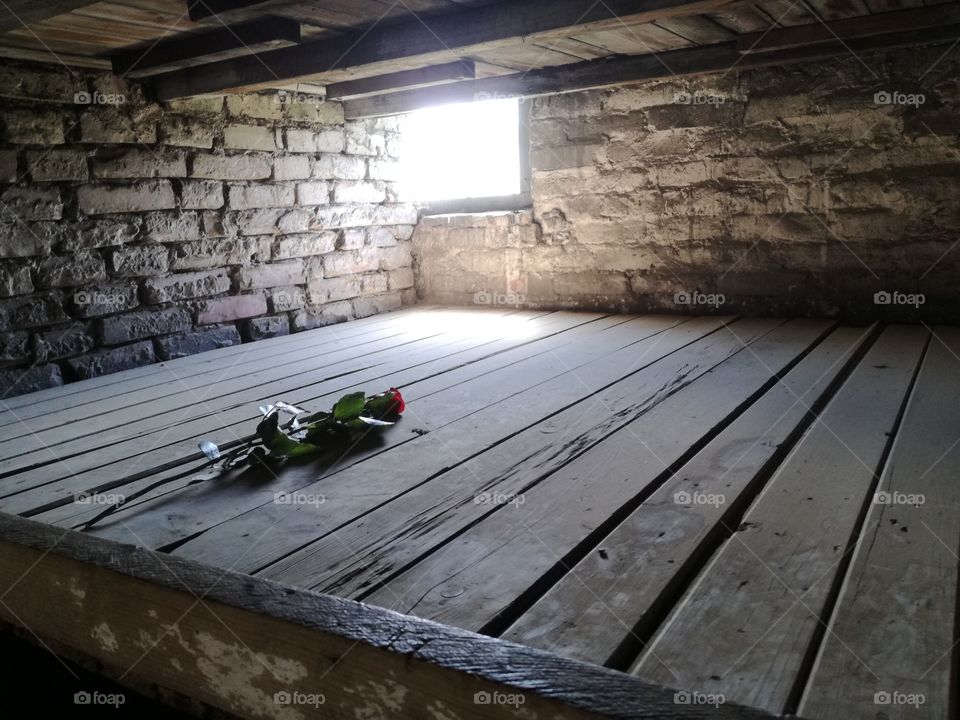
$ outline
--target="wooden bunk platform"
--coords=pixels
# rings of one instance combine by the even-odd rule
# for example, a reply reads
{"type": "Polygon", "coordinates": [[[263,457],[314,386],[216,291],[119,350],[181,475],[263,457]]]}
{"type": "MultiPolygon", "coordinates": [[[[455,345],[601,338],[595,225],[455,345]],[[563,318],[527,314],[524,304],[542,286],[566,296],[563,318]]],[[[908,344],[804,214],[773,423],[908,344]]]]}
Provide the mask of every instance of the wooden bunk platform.
{"type": "Polygon", "coordinates": [[[813,718],[952,716],[956,699],[958,554],[960,545],[960,328],[916,326],[847,326],[829,321],[422,307],[212,352],[2,401],[0,430],[0,618],[53,648],[93,660],[105,673],[137,687],[152,687],[243,717],[756,718],[792,714],[813,718]],[[399,386],[408,404],[403,420],[347,455],[203,478],[198,440],[234,447],[253,432],[261,404],[281,400],[319,411],[350,391],[376,392],[399,386]],[[120,495],[129,495],[166,481],[89,530],[82,526],[120,495]]]}

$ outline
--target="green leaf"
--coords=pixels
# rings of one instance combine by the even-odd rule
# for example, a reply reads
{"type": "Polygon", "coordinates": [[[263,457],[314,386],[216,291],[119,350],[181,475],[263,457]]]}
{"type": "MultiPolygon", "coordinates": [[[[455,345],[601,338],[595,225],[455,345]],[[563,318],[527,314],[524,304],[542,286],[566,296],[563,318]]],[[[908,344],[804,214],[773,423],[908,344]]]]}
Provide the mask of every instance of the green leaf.
{"type": "Polygon", "coordinates": [[[348,394],[342,397],[336,404],[333,409],[334,418],[338,421],[345,422],[356,419],[363,412],[365,403],[365,395],[361,392],[348,394]]]}
{"type": "Polygon", "coordinates": [[[304,456],[319,451],[316,446],[294,440],[288,436],[278,427],[279,417],[277,413],[272,413],[261,421],[257,428],[257,433],[272,454],[281,458],[288,458],[304,456]]]}

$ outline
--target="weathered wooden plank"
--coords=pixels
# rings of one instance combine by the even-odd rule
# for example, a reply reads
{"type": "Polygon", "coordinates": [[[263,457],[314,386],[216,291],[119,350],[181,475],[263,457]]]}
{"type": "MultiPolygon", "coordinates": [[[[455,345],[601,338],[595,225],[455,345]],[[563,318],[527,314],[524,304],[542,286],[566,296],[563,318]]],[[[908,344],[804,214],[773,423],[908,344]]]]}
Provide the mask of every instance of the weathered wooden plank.
{"type": "MultiPolygon", "coordinates": [[[[66,424],[92,419],[104,422],[109,421],[108,413],[116,413],[132,407],[143,409],[144,402],[159,408],[158,401],[175,396],[187,399],[186,405],[196,402],[196,395],[184,395],[192,391],[209,389],[208,396],[226,388],[216,384],[228,381],[242,383],[244,378],[259,372],[267,372],[248,383],[247,388],[268,378],[295,374],[298,363],[310,363],[313,370],[334,365],[346,358],[361,358],[379,349],[408,341],[412,329],[424,325],[419,321],[404,329],[402,325],[389,324],[343,337],[329,334],[313,335],[309,333],[291,336],[300,342],[289,342],[289,335],[265,343],[236,346],[248,350],[215,357],[200,364],[180,364],[179,360],[166,363],[161,372],[138,378],[129,384],[107,386],[108,390],[98,389],[90,393],[96,398],[83,403],[68,404],[61,410],[51,408],[62,404],[59,399],[19,409],[0,428],[0,442],[53,429],[71,433],[66,424]]],[[[456,327],[441,314],[431,314],[437,337],[456,327]]],[[[130,416],[113,415],[125,423],[130,416]]],[[[45,443],[56,437],[43,436],[45,443]]],[[[525,316],[511,315],[516,321],[525,316]]],[[[529,317],[533,318],[543,313],[533,313],[529,317]]]]}
{"type": "Polygon", "coordinates": [[[746,35],[738,38],[738,49],[744,53],[756,53],[780,50],[824,42],[833,42],[838,38],[846,40],[880,35],[887,33],[921,29],[935,26],[960,22],[960,4],[956,3],[948,6],[918,10],[910,10],[857,17],[824,24],[820,23],[746,35]]]}
{"type": "Polygon", "coordinates": [[[958,581],[957,551],[960,546],[960,487],[957,483],[957,469],[960,465],[960,413],[956,404],[960,394],[960,329],[942,327],[935,330],[874,502],[870,506],[851,564],[800,707],[803,716],[832,720],[883,713],[886,718],[949,717],[956,670],[951,649],[957,637],[956,605],[958,581]]]}
{"type": "Polygon", "coordinates": [[[197,24],[190,21],[184,16],[182,4],[178,4],[176,10],[172,12],[167,8],[153,6],[149,7],[133,6],[120,2],[112,2],[97,2],[74,11],[71,15],[102,19],[120,21],[128,24],[141,25],[154,28],[166,33],[171,33],[177,31],[189,31],[199,28],[197,24]]]}
{"type": "MultiPolygon", "coordinates": [[[[722,329],[676,353],[666,356],[604,389],[584,372],[573,377],[594,392],[583,401],[554,413],[464,463],[411,488],[408,492],[364,516],[283,558],[261,572],[266,577],[351,597],[369,592],[441,544],[578,457],[588,449],[620,430],[743,348],[741,341],[722,329]]],[[[774,329],[780,321],[744,321],[737,323],[749,343],[774,329]]],[[[521,572],[517,574],[529,583],[531,577],[521,572]]]]}
{"type": "Polygon", "coordinates": [[[345,99],[358,97],[401,89],[409,89],[448,82],[476,78],[475,61],[464,59],[450,63],[338,83],[329,84],[326,89],[326,98],[331,99],[345,99]]]}
{"type": "MultiPolygon", "coordinates": [[[[871,13],[880,13],[914,7],[924,7],[924,0],[864,0],[871,13]]],[[[950,0],[942,0],[947,3],[950,0]]]]}
{"type": "Polygon", "coordinates": [[[755,7],[767,15],[777,25],[783,27],[817,23],[817,19],[810,13],[805,4],[788,0],[764,0],[754,3],[755,7]]]}
{"type": "MultiPolygon", "coordinates": [[[[254,357],[265,347],[260,342],[222,348],[162,363],[158,363],[44,390],[4,399],[4,407],[18,411],[22,408],[30,408],[42,403],[54,402],[61,408],[74,402],[75,396],[100,397],[115,391],[115,386],[122,384],[121,392],[137,386],[133,384],[146,375],[165,375],[167,365],[171,363],[178,369],[217,362],[236,354],[254,357]]],[[[318,340],[346,338],[358,333],[366,333],[398,320],[408,319],[414,314],[422,311],[423,305],[389,313],[379,314],[346,323],[337,324],[277,338],[271,339],[272,347],[279,349],[287,343],[296,344],[318,340]]],[[[431,312],[439,309],[429,306],[431,312]]]]}
{"type": "Polygon", "coordinates": [[[956,24],[940,27],[852,39],[846,42],[834,41],[775,52],[743,55],[737,52],[735,42],[725,43],[633,56],[609,58],[513,74],[359,99],[345,103],[345,115],[351,119],[397,114],[444,103],[471,102],[480,97],[496,96],[529,97],[587,89],[620,86],[663,77],[677,77],[727,71],[732,67],[746,69],[814,61],[854,52],[864,52],[895,47],[952,42],[960,32],[956,24]]]}
{"type": "MultiPolygon", "coordinates": [[[[478,418],[504,416],[520,396],[536,394],[529,387],[542,384],[600,354],[583,350],[586,340],[604,338],[603,347],[614,351],[681,324],[676,318],[603,318],[557,336],[427,378],[402,386],[408,403],[407,421],[383,432],[382,444],[368,450],[362,448],[328,468],[311,465],[287,468],[266,486],[254,481],[235,488],[209,487],[163,500],[148,507],[133,506],[126,515],[118,514],[115,520],[123,526],[97,532],[129,539],[132,530],[139,542],[162,547],[274,502],[277,492],[293,492],[322,480],[335,488],[351,481],[342,473],[362,463],[354,472],[374,476],[383,475],[420,448],[439,472],[452,459],[441,451],[450,448],[447,439],[464,433],[475,442],[492,442],[511,433],[508,423],[490,426],[487,440],[476,432],[478,418]],[[376,456],[375,466],[364,459],[376,456]],[[406,422],[416,422],[413,429],[406,422]]],[[[254,512],[222,531],[229,534],[242,524],[259,522],[254,512]]],[[[260,552],[271,553],[267,545],[260,552]]]]}
{"type": "Polygon", "coordinates": [[[491,50],[474,52],[473,55],[482,61],[507,67],[517,70],[526,70],[545,67],[562,65],[580,62],[582,58],[568,53],[557,47],[551,47],[549,43],[535,43],[518,40],[516,43],[491,50]]]}
{"type": "Polygon", "coordinates": [[[815,10],[820,17],[825,20],[835,20],[845,18],[868,15],[870,11],[863,0],[805,0],[806,3],[815,10]]]}
{"type": "Polygon", "coordinates": [[[527,720],[598,720],[602,718],[645,720],[763,720],[768,715],[744,708],[677,706],[673,693],[626,676],[531,649],[331,597],[293,589],[237,574],[0,514],[0,586],[5,588],[0,617],[56,646],[68,648],[98,663],[108,675],[126,677],[141,687],[167,689],[239,717],[279,717],[294,709],[297,717],[342,720],[364,715],[396,720],[436,716],[439,707],[449,720],[520,718],[527,720]],[[314,696],[318,701],[283,705],[283,693],[314,696]],[[482,701],[496,693],[499,701],[482,701]]]}
{"type": "MultiPolygon", "coordinates": [[[[124,525],[120,531],[126,541],[133,532],[138,542],[160,547],[183,539],[272,500],[277,492],[293,491],[316,480],[319,475],[329,476],[417,437],[445,426],[476,411],[509,397],[535,380],[527,379],[518,387],[500,379],[498,384],[489,380],[498,377],[497,370],[544,352],[551,352],[629,320],[621,317],[598,318],[585,313],[565,326],[542,327],[522,344],[515,340],[505,340],[493,346],[477,345],[475,350],[447,359],[439,358],[428,365],[395,374],[390,381],[400,385],[409,408],[408,421],[381,432],[376,443],[362,443],[347,456],[315,459],[286,468],[275,477],[267,473],[250,473],[233,481],[217,482],[188,491],[182,491],[190,479],[190,473],[116,515],[115,522],[124,525]],[[441,402],[432,395],[453,387],[460,400],[454,403],[441,402]],[[161,498],[157,503],[146,505],[151,497],[161,498]]],[[[73,504],[66,504],[42,515],[45,521],[71,525],[96,515],[99,509],[73,504]]],[[[183,467],[123,485],[122,493],[130,494],[167,476],[171,479],[184,473],[183,467]]],[[[40,493],[34,493],[32,502],[39,498],[40,493]]]]}
{"type": "MultiPolygon", "coordinates": [[[[326,503],[317,512],[267,501],[253,513],[235,519],[178,548],[175,552],[205,562],[251,570],[258,569],[329,532],[335,527],[330,515],[352,519],[449,470],[462,475],[464,461],[528,428],[534,428],[546,417],[590,400],[593,390],[576,379],[586,377],[598,386],[617,382],[626,393],[624,380],[647,366],[719,329],[723,320],[695,319],[654,337],[634,327],[627,343],[611,353],[606,349],[619,346],[610,340],[583,347],[587,354],[559,356],[564,371],[532,389],[514,395],[510,401],[470,415],[466,421],[413,440],[336,477],[301,486],[301,492],[325,495],[326,503]],[[236,539],[255,532],[256,542],[241,548],[236,539]],[[395,471],[401,467],[410,469],[402,474],[395,471]]],[[[619,327],[609,333],[631,332],[631,328],[619,327]]],[[[450,401],[456,401],[458,396],[450,394],[450,401]]]]}
{"type": "Polygon", "coordinates": [[[613,53],[635,55],[672,50],[693,45],[691,41],[652,23],[630,23],[599,31],[570,33],[576,39],[605,48],[613,53]]]}
{"type": "Polygon", "coordinates": [[[122,436],[118,431],[59,444],[36,453],[14,456],[0,462],[10,473],[2,482],[3,507],[12,512],[22,512],[34,505],[22,506],[34,496],[22,496],[27,490],[58,484],[52,490],[62,495],[81,489],[108,469],[139,468],[148,473],[152,466],[142,464],[154,449],[165,453],[167,464],[178,465],[203,457],[195,450],[196,440],[207,439],[227,447],[237,445],[252,432],[248,426],[260,416],[256,411],[259,404],[280,399],[309,407],[316,401],[327,405],[345,393],[360,390],[381,391],[382,385],[372,390],[367,383],[392,384],[401,371],[436,372],[441,357],[454,364],[464,362],[460,354],[477,347],[476,339],[458,339],[452,334],[431,339],[429,328],[424,338],[371,353],[362,364],[350,359],[342,361],[343,368],[334,373],[332,366],[302,373],[298,379],[284,378],[235,393],[231,398],[199,395],[194,406],[129,421],[122,436]],[[52,462],[31,463],[32,458],[43,458],[44,453],[57,454],[52,462]],[[63,454],[65,447],[74,450],[72,455],[63,454]],[[238,434],[237,424],[245,424],[238,434]]]}
{"type": "MultiPolygon", "coordinates": [[[[492,626],[508,624],[527,605],[523,598],[540,594],[551,576],[573,561],[572,556],[594,546],[592,538],[612,526],[611,518],[620,517],[669,477],[669,470],[739,414],[745,404],[771,384],[831,327],[828,321],[800,321],[787,324],[758,339],[742,338],[750,347],[730,357],[648,409],[637,418],[537,484],[518,491],[519,503],[495,503],[479,509],[487,516],[431,555],[425,553],[411,566],[371,594],[364,596],[364,601],[465,628],[491,632],[492,626]]],[[[418,541],[423,544],[432,536],[421,530],[418,541]]],[[[541,473],[539,466],[530,475],[541,473]]]]}
{"type": "Polygon", "coordinates": [[[658,21],[656,25],[664,28],[689,41],[698,45],[704,45],[729,41],[737,35],[722,25],[704,16],[692,16],[681,18],[669,19],[658,21]]]}
{"type": "Polygon", "coordinates": [[[149,27],[138,24],[129,24],[118,18],[106,19],[88,17],[72,13],[65,15],[61,15],[45,20],[38,24],[31,26],[30,30],[42,32],[49,31],[69,33],[87,37],[94,42],[103,42],[104,38],[110,38],[111,42],[118,41],[128,44],[136,42],[154,40],[164,35],[164,29],[149,27]]]}
{"type": "Polygon", "coordinates": [[[760,13],[750,4],[736,4],[717,12],[706,13],[705,16],[722,26],[738,34],[754,32],[761,32],[769,29],[773,22],[766,16],[760,13]]]}
{"type": "Polygon", "coordinates": [[[680,469],[502,634],[503,638],[585,661],[618,666],[624,656],[635,657],[644,637],[654,630],[659,610],[670,607],[670,599],[688,576],[696,572],[726,528],[739,526],[739,516],[798,436],[813,418],[811,412],[819,409],[842,374],[852,364],[872,333],[861,328],[842,328],[836,330],[754,404],[680,469]]]}
{"type": "Polygon", "coordinates": [[[209,18],[241,9],[253,9],[260,10],[276,4],[273,0],[188,0],[187,10],[189,18],[194,21],[209,18]]]}
{"type": "Polygon", "coordinates": [[[102,70],[111,70],[110,62],[100,58],[90,57],[65,51],[52,53],[50,48],[44,46],[35,40],[31,42],[23,42],[17,41],[13,44],[9,43],[12,38],[8,37],[3,40],[7,45],[0,46],[0,57],[40,62],[46,62],[59,61],[71,67],[81,67],[102,70]],[[24,45],[34,45],[34,47],[24,47],[24,45]]]}
{"type": "MultiPolygon", "coordinates": [[[[111,461],[47,482],[36,483],[36,476],[27,476],[21,484],[25,488],[7,497],[3,505],[18,512],[36,512],[35,508],[53,503],[60,505],[73,501],[73,491],[125,487],[132,493],[132,488],[149,484],[159,479],[158,474],[179,477],[192,464],[205,459],[195,446],[202,438],[217,443],[223,449],[234,447],[251,437],[258,417],[254,410],[261,401],[247,406],[241,405],[211,417],[204,416],[158,432],[144,442],[136,440],[125,442],[126,450],[111,461]]],[[[347,391],[378,392],[386,386],[415,382],[498,354],[514,346],[535,341],[537,337],[563,331],[567,326],[552,324],[534,329],[530,335],[483,342],[467,339],[445,346],[429,346],[419,353],[395,353],[384,363],[338,379],[302,388],[302,395],[293,396],[292,401],[309,409],[328,407],[347,391]]],[[[400,435],[416,436],[416,429],[405,425],[400,435]]],[[[589,322],[590,315],[573,321],[572,325],[589,322]]],[[[262,399],[269,402],[280,398],[270,396],[262,399]]]]}
{"type": "Polygon", "coordinates": [[[378,340],[363,346],[358,353],[352,348],[334,351],[320,365],[311,357],[280,367],[270,367],[234,378],[228,367],[215,379],[200,377],[197,389],[184,382],[186,389],[152,400],[145,406],[121,409],[86,418],[81,426],[57,425],[0,443],[0,477],[25,469],[55,462],[62,458],[73,458],[122,441],[141,437],[150,431],[167,428],[193,418],[203,417],[243,404],[296,393],[307,386],[380,365],[383,358],[420,352],[435,352],[445,344],[454,342],[455,334],[442,332],[427,326],[378,340]]]}
{"type": "Polygon", "coordinates": [[[888,327],[777,472],[737,529],[691,588],[631,671],[638,676],[699,692],[722,694],[726,699],[781,713],[786,707],[831,596],[835,578],[849,557],[847,546],[859,524],[873,488],[928,336],[923,327],[888,327]]]}
{"type": "Polygon", "coordinates": [[[39,22],[93,3],[89,0],[47,0],[43,2],[36,0],[6,0],[0,10],[0,34],[39,22]]]}
{"type": "Polygon", "coordinates": [[[558,50],[562,52],[585,60],[596,59],[609,56],[611,52],[605,49],[577,39],[566,37],[560,37],[541,43],[536,44],[540,47],[544,47],[553,50],[558,50]]]}
{"type": "Polygon", "coordinates": [[[362,33],[348,33],[342,37],[184,70],[157,76],[154,83],[159,99],[164,100],[266,82],[284,81],[338,69],[384,65],[415,56],[421,66],[452,61],[451,55],[471,56],[522,37],[536,43],[558,36],[577,35],[569,30],[574,26],[587,32],[618,27],[626,20],[637,23],[713,10],[728,4],[730,0],[610,0],[601,5],[580,0],[555,0],[547,13],[540,2],[526,0],[467,9],[432,18],[428,26],[416,20],[385,27],[369,28],[362,33]]]}
{"type": "Polygon", "coordinates": [[[119,52],[112,55],[111,60],[114,73],[132,77],[140,77],[211,60],[213,56],[219,57],[225,53],[254,52],[291,45],[300,42],[300,22],[286,18],[274,17],[264,17],[256,21],[224,27],[220,29],[155,41],[147,47],[119,52]]]}

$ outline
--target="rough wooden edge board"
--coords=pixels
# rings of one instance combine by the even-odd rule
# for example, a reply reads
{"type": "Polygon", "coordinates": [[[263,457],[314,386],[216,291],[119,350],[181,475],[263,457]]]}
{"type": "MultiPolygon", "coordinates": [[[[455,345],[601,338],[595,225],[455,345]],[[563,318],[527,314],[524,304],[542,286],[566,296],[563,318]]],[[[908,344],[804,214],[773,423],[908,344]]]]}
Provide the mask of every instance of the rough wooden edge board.
{"type": "Polygon", "coordinates": [[[242,575],[0,513],[0,587],[4,587],[0,618],[122,671],[133,665],[136,677],[246,718],[277,715],[276,692],[322,695],[324,703],[286,706],[306,717],[355,717],[360,706],[384,718],[411,718],[441,712],[448,718],[597,718],[688,719],[723,718],[748,720],[774,717],[766,713],[732,705],[713,706],[678,703],[674,693],[620,673],[382,609],[242,575]]]}

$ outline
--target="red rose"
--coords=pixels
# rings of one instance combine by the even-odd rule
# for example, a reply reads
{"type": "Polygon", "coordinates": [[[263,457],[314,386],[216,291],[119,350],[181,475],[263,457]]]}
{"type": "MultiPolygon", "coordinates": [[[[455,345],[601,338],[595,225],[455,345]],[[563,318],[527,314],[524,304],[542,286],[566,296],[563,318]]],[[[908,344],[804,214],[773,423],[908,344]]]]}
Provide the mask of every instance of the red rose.
{"type": "Polygon", "coordinates": [[[393,397],[393,404],[391,407],[391,411],[397,414],[402,414],[405,409],[405,403],[400,391],[396,388],[390,388],[389,391],[393,397]]]}

